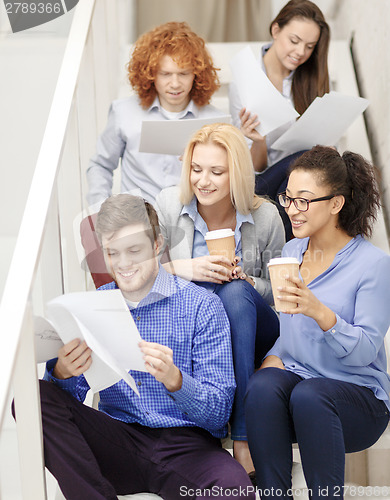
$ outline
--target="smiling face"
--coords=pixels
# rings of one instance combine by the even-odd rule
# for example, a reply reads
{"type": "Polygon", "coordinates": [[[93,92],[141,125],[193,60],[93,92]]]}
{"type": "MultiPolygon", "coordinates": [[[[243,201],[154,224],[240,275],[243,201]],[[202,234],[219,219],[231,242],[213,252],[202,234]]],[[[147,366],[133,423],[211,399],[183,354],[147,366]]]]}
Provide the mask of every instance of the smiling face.
{"type": "Polygon", "coordinates": [[[177,64],[170,56],[165,55],[160,58],[159,66],[154,83],[160,102],[161,106],[169,112],[179,112],[185,109],[190,100],[190,94],[194,79],[193,68],[180,68],[177,64]]]}
{"type": "Polygon", "coordinates": [[[231,203],[230,194],[230,179],[227,153],[225,149],[213,143],[198,144],[194,147],[191,164],[190,183],[193,191],[200,205],[209,206],[214,206],[227,203],[231,203]]]}
{"type": "Polygon", "coordinates": [[[158,242],[152,243],[145,230],[143,224],[128,225],[112,234],[102,234],[102,244],[107,268],[122,292],[125,298],[131,301],[138,302],[144,298],[152,287],[158,272],[158,259],[157,257],[160,247],[158,242]]]}
{"type": "Polygon", "coordinates": [[[272,34],[274,41],[272,47],[280,64],[288,71],[292,71],[307,61],[311,56],[320,37],[320,29],[315,21],[304,18],[299,18],[295,17],[282,28],[276,23],[272,25],[272,34]]]}
{"type": "MultiPolygon", "coordinates": [[[[338,214],[343,205],[343,196],[335,196],[329,200],[321,201],[310,203],[307,211],[303,212],[298,211],[293,203],[285,210],[290,219],[294,236],[299,238],[312,237],[315,235],[325,234],[328,230],[333,230],[337,226],[338,214]]],[[[292,198],[300,197],[309,200],[326,196],[332,194],[329,187],[318,183],[318,177],[315,173],[306,171],[301,169],[295,169],[290,175],[286,191],[287,195],[292,198]]]]}

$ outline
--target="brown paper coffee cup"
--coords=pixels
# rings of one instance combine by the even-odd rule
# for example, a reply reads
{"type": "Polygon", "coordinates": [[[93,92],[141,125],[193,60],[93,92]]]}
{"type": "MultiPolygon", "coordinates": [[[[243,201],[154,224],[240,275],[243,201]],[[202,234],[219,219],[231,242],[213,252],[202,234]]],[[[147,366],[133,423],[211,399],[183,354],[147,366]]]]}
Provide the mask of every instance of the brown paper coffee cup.
{"type": "MultiPolygon", "coordinates": [[[[235,241],[234,232],[230,229],[219,229],[221,230],[210,231],[206,233],[205,238],[210,255],[222,255],[227,257],[231,263],[234,261],[235,255],[235,241]]],[[[221,262],[217,262],[230,270],[234,266],[228,266],[221,262]]]]}
{"type": "MultiPolygon", "coordinates": [[[[294,303],[278,299],[278,296],[288,295],[287,294],[278,290],[278,287],[294,286],[291,282],[285,279],[286,275],[297,277],[299,277],[299,261],[295,258],[285,257],[270,259],[268,266],[276,311],[283,312],[284,310],[294,308],[294,304],[294,303]]],[[[296,303],[295,307],[297,307],[296,303]]]]}

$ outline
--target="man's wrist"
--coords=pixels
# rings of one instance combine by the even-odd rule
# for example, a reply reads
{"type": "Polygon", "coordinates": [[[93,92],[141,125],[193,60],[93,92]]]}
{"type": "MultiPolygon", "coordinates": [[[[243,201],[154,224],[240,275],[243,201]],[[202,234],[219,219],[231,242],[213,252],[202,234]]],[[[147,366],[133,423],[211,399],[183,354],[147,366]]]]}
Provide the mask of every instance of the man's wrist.
{"type": "Polygon", "coordinates": [[[54,367],[52,372],[52,376],[57,379],[60,380],[64,380],[69,377],[64,376],[58,368],[58,360],[54,367]]]}
{"type": "Polygon", "coordinates": [[[183,378],[180,370],[176,367],[177,372],[175,378],[174,376],[174,380],[170,383],[165,384],[166,389],[170,392],[175,392],[181,389],[183,380],[183,378]]]}

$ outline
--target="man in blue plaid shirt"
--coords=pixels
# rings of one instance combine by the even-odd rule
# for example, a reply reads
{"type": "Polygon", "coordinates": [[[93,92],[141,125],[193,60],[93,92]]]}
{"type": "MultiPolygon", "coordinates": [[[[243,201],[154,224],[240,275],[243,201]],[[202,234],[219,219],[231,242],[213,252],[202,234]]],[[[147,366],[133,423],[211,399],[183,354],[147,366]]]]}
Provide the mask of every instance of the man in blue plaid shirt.
{"type": "Polygon", "coordinates": [[[121,194],[109,198],[104,202],[98,215],[97,226],[107,265],[114,281],[100,289],[120,288],[143,340],[140,344],[143,353],[147,372],[130,371],[137,384],[140,396],[136,395],[123,380],[100,392],[99,411],[82,404],[89,388],[83,373],[91,366],[91,351],[85,343],[75,339],[61,348],[57,358],[48,362],[45,377],[41,384],[42,415],[46,466],[57,479],[66,498],[72,500],[117,499],[117,495],[148,491],[161,495],[164,499],[226,497],[254,498],[254,489],[244,469],[221,447],[220,438],[225,436],[234,396],[235,385],[231,351],[229,322],[219,298],[200,287],[167,273],[159,264],[158,256],[163,244],[156,213],[152,206],[137,196],[121,194]]]}

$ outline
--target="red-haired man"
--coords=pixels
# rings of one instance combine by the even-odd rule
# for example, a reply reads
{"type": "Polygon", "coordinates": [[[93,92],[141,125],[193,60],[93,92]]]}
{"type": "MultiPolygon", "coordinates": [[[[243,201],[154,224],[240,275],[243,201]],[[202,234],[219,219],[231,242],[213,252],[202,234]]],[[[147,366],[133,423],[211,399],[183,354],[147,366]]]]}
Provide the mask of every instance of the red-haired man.
{"type": "Polygon", "coordinates": [[[185,22],[168,22],[144,34],[136,41],[132,55],[128,65],[128,78],[135,94],[127,98],[114,101],[110,108],[107,126],[98,140],[96,153],[91,159],[87,174],[89,187],[88,202],[92,204],[102,201],[111,195],[113,174],[121,158],[121,192],[134,192],[153,204],[158,193],[164,188],[178,183],[181,169],[179,157],[170,155],[142,153],[138,151],[142,120],[159,120],[218,117],[224,114],[209,104],[212,94],[219,88],[219,80],[211,57],[205,46],[204,40],[193,32],[185,22]]]}

